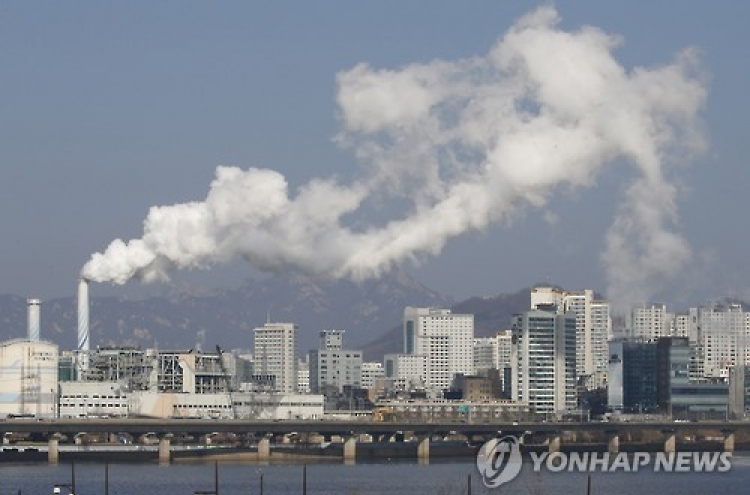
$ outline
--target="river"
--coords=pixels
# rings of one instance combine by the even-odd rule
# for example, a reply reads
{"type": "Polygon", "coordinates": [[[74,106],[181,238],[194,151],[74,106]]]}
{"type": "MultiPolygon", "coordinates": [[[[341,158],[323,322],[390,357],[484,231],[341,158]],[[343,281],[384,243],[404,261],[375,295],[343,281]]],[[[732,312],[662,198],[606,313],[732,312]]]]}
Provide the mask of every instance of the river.
{"type": "MultiPolygon", "coordinates": [[[[499,488],[488,489],[484,486],[473,462],[464,460],[435,462],[428,465],[406,462],[360,463],[352,466],[335,463],[314,463],[307,466],[307,495],[465,495],[468,475],[472,476],[472,494],[566,495],[586,493],[587,474],[566,472],[560,473],[545,472],[534,473],[530,463],[526,463],[517,479],[499,488]]],[[[191,495],[198,491],[214,492],[214,465],[211,461],[161,466],[157,464],[113,464],[81,463],[75,465],[77,495],[103,495],[105,491],[105,471],[109,471],[109,495],[191,495]]],[[[721,473],[663,473],[647,469],[637,472],[591,473],[592,495],[624,494],[648,495],[679,494],[714,494],[746,493],[750,484],[750,457],[734,456],[730,471],[721,473]]],[[[261,474],[263,479],[264,495],[301,494],[303,466],[297,465],[259,465],[254,463],[222,462],[218,465],[219,495],[259,495],[261,474]]],[[[56,483],[71,483],[71,465],[0,463],[0,495],[30,494],[34,495],[51,494],[56,483]]],[[[60,492],[64,495],[69,491],[63,487],[60,492]]]]}

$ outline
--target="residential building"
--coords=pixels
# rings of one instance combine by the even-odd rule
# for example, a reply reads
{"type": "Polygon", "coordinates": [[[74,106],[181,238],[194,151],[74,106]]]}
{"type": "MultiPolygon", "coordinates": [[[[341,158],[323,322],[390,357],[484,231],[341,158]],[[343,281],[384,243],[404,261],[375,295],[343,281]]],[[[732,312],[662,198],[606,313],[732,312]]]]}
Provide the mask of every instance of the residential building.
{"type": "Polygon", "coordinates": [[[254,373],[259,376],[267,377],[277,392],[292,393],[297,392],[297,367],[298,357],[297,342],[298,326],[292,323],[268,323],[254,329],[254,373]]]}
{"type": "Polygon", "coordinates": [[[629,332],[631,338],[646,340],[655,340],[661,337],[667,337],[672,335],[674,314],[668,312],[665,304],[650,303],[652,304],[639,304],[634,308],[629,316],[630,320],[628,324],[629,332]]]}
{"type": "Polygon", "coordinates": [[[457,373],[474,374],[474,314],[453,314],[450,309],[406,307],[404,313],[404,350],[406,354],[420,355],[425,356],[426,364],[424,379],[426,388],[432,396],[439,396],[450,387],[453,378],[457,373]]]}
{"type": "Polygon", "coordinates": [[[539,306],[539,308],[514,317],[512,328],[514,342],[512,361],[513,399],[527,403],[537,414],[557,414],[567,410],[575,409],[577,404],[576,383],[576,317],[574,313],[558,314],[555,306],[539,306]]]}
{"type": "Polygon", "coordinates": [[[475,338],[473,346],[474,358],[474,368],[476,373],[481,374],[486,374],[487,371],[491,369],[497,369],[499,360],[498,357],[498,348],[497,337],[482,337],[480,338],[475,338]]]}
{"type": "Polygon", "coordinates": [[[581,386],[589,389],[598,388],[606,385],[608,369],[608,342],[612,336],[612,325],[608,302],[596,299],[593,290],[570,291],[549,287],[536,287],[531,290],[531,309],[536,309],[540,307],[555,307],[558,314],[572,313],[576,314],[576,373],[581,386]]]}

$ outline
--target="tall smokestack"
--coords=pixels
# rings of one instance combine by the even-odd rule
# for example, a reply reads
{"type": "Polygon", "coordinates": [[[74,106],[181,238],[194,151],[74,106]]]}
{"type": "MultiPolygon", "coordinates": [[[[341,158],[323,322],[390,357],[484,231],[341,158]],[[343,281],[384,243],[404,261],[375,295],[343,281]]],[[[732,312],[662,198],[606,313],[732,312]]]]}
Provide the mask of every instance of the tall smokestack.
{"type": "Polygon", "coordinates": [[[31,298],[27,300],[28,316],[28,339],[31,341],[40,341],[40,310],[41,300],[31,298]]]}
{"type": "Polygon", "coordinates": [[[78,340],[77,345],[77,349],[82,358],[86,362],[89,349],[89,299],[88,280],[81,278],[78,285],[78,325],[77,334],[78,340]]]}

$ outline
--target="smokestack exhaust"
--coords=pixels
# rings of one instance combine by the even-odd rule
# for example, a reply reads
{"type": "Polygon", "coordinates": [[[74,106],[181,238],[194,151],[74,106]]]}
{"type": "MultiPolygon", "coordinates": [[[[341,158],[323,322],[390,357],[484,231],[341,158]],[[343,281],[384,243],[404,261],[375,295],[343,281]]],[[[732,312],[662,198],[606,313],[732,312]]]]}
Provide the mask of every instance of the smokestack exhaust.
{"type": "Polygon", "coordinates": [[[88,281],[82,277],[79,281],[77,297],[78,305],[77,349],[79,355],[79,359],[83,369],[87,368],[87,360],[89,348],[89,292],[88,281]]]}
{"type": "Polygon", "coordinates": [[[31,341],[40,341],[40,312],[41,300],[32,298],[27,299],[28,317],[28,339],[31,341]]]}

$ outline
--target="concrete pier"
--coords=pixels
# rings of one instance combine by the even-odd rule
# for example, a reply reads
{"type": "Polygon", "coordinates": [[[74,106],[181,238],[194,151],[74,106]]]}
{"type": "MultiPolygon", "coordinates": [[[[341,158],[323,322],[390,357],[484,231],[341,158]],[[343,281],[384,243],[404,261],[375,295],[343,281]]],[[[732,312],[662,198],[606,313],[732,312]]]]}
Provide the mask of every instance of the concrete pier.
{"type": "Polygon", "coordinates": [[[173,435],[167,434],[159,438],[158,451],[159,464],[169,464],[171,461],[171,439],[173,435]]]}
{"type": "Polygon", "coordinates": [[[428,462],[430,457],[430,435],[423,435],[418,437],[417,457],[420,462],[428,462]]]}
{"type": "Polygon", "coordinates": [[[354,435],[344,437],[343,454],[343,458],[345,462],[356,462],[356,457],[357,437],[358,436],[354,435]]]}
{"type": "Polygon", "coordinates": [[[561,443],[561,436],[558,434],[554,434],[549,438],[548,447],[548,451],[550,454],[555,453],[560,451],[561,443]]]}
{"type": "Polygon", "coordinates": [[[664,432],[666,436],[664,444],[664,452],[669,454],[670,453],[676,453],[676,435],[674,431],[668,431],[664,432]]]}
{"type": "Polygon", "coordinates": [[[620,440],[618,432],[607,432],[607,452],[614,454],[619,453],[620,449],[620,440]]]}
{"type": "Polygon", "coordinates": [[[48,462],[51,464],[57,464],[59,461],[59,438],[57,435],[53,435],[49,438],[48,445],[48,462]]]}
{"type": "Polygon", "coordinates": [[[258,446],[257,444],[258,452],[258,460],[265,461],[269,461],[271,453],[270,446],[270,437],[264,436],[258,440],[258,446]]]}
{"type": "Polygon", "coordinates": [[[735,448],[735,433],[732,431],[724,431],[724,452],[733,453],[735,448]]]}

